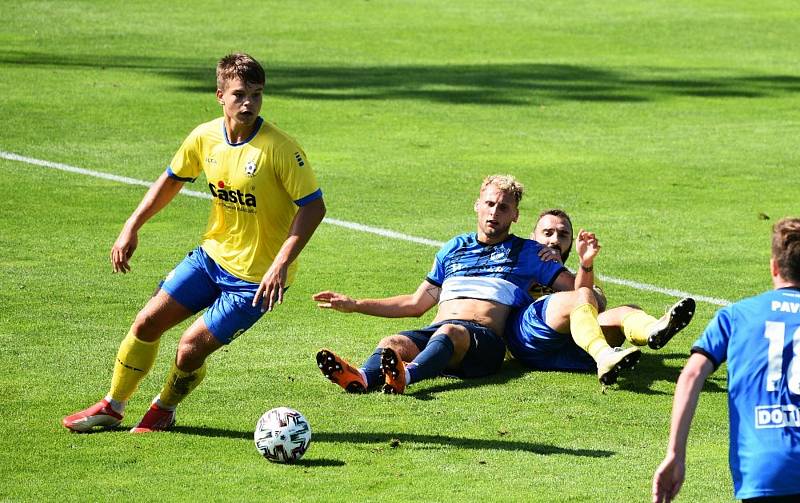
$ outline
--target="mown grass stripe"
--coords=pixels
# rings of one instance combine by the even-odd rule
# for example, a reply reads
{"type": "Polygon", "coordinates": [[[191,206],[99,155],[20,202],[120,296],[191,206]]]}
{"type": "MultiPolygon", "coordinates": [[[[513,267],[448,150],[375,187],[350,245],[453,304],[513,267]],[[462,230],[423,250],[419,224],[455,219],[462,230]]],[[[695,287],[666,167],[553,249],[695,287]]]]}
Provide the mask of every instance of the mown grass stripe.
{"type": "MultiPolygon", "coordinates": [[[[151,182],[77,167],[57,162],[42,160],[0,150],[0,158],[77,174],[85,175],[126,184],[150,187],[151,182]]],[[[694,294],[686,292],[604,275],[598,275],[599,279],[604,282],[632,288],[638,290],[662,294],[678,298],[691,297],[698,301],[714,305],[723,306],[730,304],[729,300],[694,294]]],[[[445,243],[438,241],[409,235],[390,230],[332,218],[326,217],[324,223],[389,238],[440,248],[445,243]]],[[[188,196],[202,198],[211,199],[210,194],[183,188],[181,193],[188,196]]]]}

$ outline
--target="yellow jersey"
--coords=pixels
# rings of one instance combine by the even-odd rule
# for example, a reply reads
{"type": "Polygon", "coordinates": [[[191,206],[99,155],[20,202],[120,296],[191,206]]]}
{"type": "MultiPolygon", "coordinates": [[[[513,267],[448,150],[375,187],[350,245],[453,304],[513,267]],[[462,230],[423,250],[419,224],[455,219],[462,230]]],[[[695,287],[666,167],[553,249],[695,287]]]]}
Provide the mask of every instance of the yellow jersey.
{"type": "MultiPolygon", "coordinates": [[[[259,283],[287,238],[292,221],[299,207],[321,197],[322,193],[305,154],[296,141],[274,125],[258,117],[254,132],[243,142],[234,144],[229,141],[222,117],[200,125],[187,137],[173,158],[168,168],[169,175],[180,180],[193,182],[201,172],[205,173],[212,204],[201,246],[220,266],[238,278],[255,283],[259,283]]],[[[298,265],[296,261],[288,267],[287,287],[292,282],[298,265]]]]}

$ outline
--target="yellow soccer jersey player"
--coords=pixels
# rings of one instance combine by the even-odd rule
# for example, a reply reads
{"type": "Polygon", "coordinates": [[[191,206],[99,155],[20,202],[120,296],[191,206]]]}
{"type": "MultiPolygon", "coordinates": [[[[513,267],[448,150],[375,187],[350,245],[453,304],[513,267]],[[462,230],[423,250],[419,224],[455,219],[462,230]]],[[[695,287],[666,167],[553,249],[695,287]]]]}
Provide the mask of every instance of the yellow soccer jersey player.
{"type": "Polygon", "coordinates": [[[163,333],[190,317],[195,318],[181,336],[173,363],[160,392],[132,433],[164,432],[174,424],[177,405],[205,379],[207,357],[245,332],[264,315],[283,302],[284,293],[295,276],[298,257],[324,217],[326,211],[321,191],[304,153],[294,140],[260,116],[266,77],[262,66],[248,54],[237,53],[224,56],[216,67],[216,99],[222,108],[222,117],[196,127],[179,148],[167,169],[160,175],[128,219],[110,251],[113,271],[126,273],[139,242],[138,229],[173,200],[185,183],[204,173],[212,199],[208,223],[200,245],[189,251],[182,261],[167,274],[154,295],[139,312],[118,350],[108,395],[96,404],[63,418],[62,424],[71,431],[81,432],[120,425],[126,404],[153,365],[163,333]]]}
{"type": "MultiPolygon", "coordinates": [[[[168,169],[171,176],[186,181],[193,181],[204,171],[212,201],[212,206],[201,246],[219,265],[232,274],[247,281],[259,282],[282,246],[298,207],[322,196],[313,172],[303,151],[292,138],[275,126],[259,117],[251,137],[240,143],[229,143],[222,118],[220,118],[198,126],[188,137],[175,155],[168,169]]],[[[297,267],[296,261],[290,265],[286,286],[291,284],[297,267]]]]}

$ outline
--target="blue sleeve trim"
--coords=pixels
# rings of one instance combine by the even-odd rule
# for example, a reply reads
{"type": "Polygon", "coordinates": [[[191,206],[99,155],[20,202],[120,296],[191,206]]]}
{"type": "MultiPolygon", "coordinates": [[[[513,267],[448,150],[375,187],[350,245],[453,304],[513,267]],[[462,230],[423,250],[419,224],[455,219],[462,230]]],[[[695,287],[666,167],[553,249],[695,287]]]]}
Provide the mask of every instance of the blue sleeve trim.
{"type": "Polygon", "coordinates": [[[702,355],[709,359],[712,364],[715,372],[722,362],[717,362],[715,358],[708,352],[702,348],[697,346],[693,346],[690,351],[690,354],[694,354],[697,353],[702,355]]]}
{"type": "Polygon", "coordinates": [[[442,284],[437,281],[433,279],[429,276],[427,276],[426,279],[426,281],[435,286],[441,288],[442,284]]]}
{"type": "Polygon", "coordinates": [[[172,172],[171,166],[168,166],[166,170],[167,173],[169,177],[179,181],[192,183],[197,179],[195,178],[181,177],[176,175],[173,171],[172,172]]]}
{"type": "Polygon", "coordinates": [[[322,192],[320,188],[318,190],[300,199],[294,201],[296,205],[301,207],[313,201],[322,197],[322,192]]]}

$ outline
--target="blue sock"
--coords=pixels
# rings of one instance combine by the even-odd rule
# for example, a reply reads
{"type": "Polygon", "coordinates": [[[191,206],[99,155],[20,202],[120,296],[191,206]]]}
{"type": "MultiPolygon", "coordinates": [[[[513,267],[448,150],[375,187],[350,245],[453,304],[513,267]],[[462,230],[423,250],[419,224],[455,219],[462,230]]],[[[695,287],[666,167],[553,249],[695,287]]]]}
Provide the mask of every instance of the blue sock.
{"type": "Polygon", "coordinates": [[[367,387],[370,388],[384,384],[384,376],[381,367],[381,358],[382,348],[376,348],[372,355],[364,362],[361,368],[365,375],[367,380],[367,387]]]}
{"type": "Polygon", "coordinates": [[[407,384],[438,376],[446,367],[454,353],[454,344],[446,334],[438,333],[432,336],[423,351],[406,367],[409,375],[410,380],[407,384]]]}

